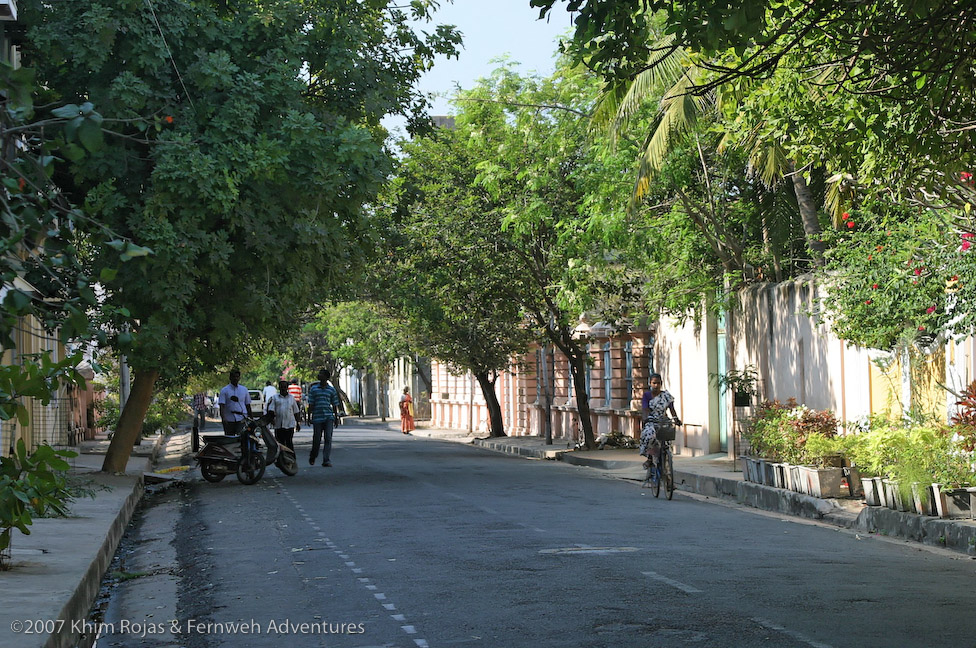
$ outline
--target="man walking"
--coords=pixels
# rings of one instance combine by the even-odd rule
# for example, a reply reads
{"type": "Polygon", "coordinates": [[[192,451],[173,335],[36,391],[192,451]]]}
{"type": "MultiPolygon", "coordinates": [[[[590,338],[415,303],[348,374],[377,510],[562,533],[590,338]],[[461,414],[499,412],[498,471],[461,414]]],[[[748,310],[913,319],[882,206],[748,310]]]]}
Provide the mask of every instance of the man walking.
{"type": "Polygon", "coordinates": [[[285,446],[294,451],[293,440],[293,434],[301,429],[296,419],[298,412],[298,405],[294,398],[288,393],[288,381],[280,380],[279,385],[279,391],[273,395],[267,403],[268,413],[273,415],[273,424],[276,439],[280,445],[285,446]]]}
{"type": "Polygon", "coordinates": [[[229,372],[229,384],[222,388],[218,397],[219,412],[225,435],[232,436],[239,435],[244,428],[244,414],[250,411],[250,396],[247,388],[239,384],[241,374],[239,370],[235,368],[229,372]]]}
{"type": "Polygon", "coordinates": [[[264,411],[265,415],[269,410],[269,404],[272,398],[278,393],[278,389],[272,385],[272,381],[266,381],[266,384],[262,391],[264,403],[264,411]]]}
{"type": "Polygon", "coordinates": [[[328,383],[331,376],[329,370],[323,369],[318,372],[318,382],[309,387],[308,396],[308,413],[311,419],[313,431],[313,441],[309,461],[310,465],[314,465],[319,449],[320,443],[324,434],[322,467],[331,467],[330,459],[334,426],[339,423],[338,416],[340,405],[338,394],[334,387],[328,383]]]}

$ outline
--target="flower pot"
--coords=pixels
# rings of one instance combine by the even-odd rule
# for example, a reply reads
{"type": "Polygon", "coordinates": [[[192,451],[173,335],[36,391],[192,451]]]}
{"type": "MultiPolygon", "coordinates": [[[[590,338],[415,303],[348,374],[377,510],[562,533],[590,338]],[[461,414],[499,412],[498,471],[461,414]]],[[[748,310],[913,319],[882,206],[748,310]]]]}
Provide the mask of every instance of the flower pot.
{"type": "Polygon", "coordinates": [[[946,511],[949,518],[969,518],[972,514],[972,507],[970,493],[967,488],[956,488],[944,491],[946,506],[946,511]]]}
{"type": "Polygon", "coordinates": [[[789,467],[790,481],[790,486],[791,490],[801,493],[805,493],[805,480],[801,466],[791,465],[789,467]]]}
{"type": "Polygon", "coordinates": [[[885,503],[880,479],[868,477],[862,480],[863,490],[865,503],[869,506],[883,506],[885,503]]]}
{"type": "Polygon", "coordinates": [[[843,469],[848,485],[848,492],[851,497],[858,497],[862,495],[864,486],[860,476],[859,471],[855,466],[849,466],[843,469]]]}
{"type": "Polygon", "coordinates": [[[838,467],[821,468],[802,466],[802,476],[805,481],[804,492],[815,497],[825,498],[832,497],[841,497],[843,493],[842,489],[843,469],[838,467]]]}
{"type": "Polygon", "coordinates": [[[933,500],[930,486],[914,482],[911,486],[913,511],[918,514],[923,515],[933,515],[933,500]]]}
{"type": "Polygon", "coordinates": [[[774,487],[783,489],[788,488],[788,464],[778,463],[772,463],[773,473],[773,485],[774,487]]]}
{"type": "Polygon", "coordinates": [[[902,511],[906,511],[907,507],[901,495],[898,482],[888,479],[883,479],[886,506],[893,510],[902,511]]]}
{"type": "Polygon", "coordinates": [[[941,484],[933,483],[930,487],[932,492],[933,508],[933,514],[941,518],[948,518],[949,516],[946,497],[941,484]]]}

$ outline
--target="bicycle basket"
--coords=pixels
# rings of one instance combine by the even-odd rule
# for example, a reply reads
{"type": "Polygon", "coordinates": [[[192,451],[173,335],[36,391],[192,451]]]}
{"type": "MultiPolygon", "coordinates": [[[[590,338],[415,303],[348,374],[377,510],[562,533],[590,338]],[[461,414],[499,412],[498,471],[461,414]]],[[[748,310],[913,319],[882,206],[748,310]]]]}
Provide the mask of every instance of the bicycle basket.
{"type": "Polygon", "coordinates": [[[676,437],[676,426],[669,422],[663,422],[655,425],[656,438],[661,441],[674,441],[676,437]]]}

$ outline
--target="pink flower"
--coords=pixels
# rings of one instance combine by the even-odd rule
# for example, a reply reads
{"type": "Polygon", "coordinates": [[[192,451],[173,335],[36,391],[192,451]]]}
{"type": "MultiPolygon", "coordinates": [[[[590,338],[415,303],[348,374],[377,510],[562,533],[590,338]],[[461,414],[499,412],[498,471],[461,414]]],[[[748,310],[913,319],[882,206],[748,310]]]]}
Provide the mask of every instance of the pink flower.
{"type": "Polygon", "coordinates": [[[971,242],[967,240],[968,241],[964,241],[961,245],[961,250],[963,251],[967,251],[971,246],[971,242]]]}
{"type": "Polygon", "coordinates": [[[879,286],[877,283],[873,283],[875,284],[872,284],[872,289],[877,290],[879,286]]]}
{"type": "Polygon", "coordinates": [[[929,314],[930,314],[934,313],[936,309],[935,306],[931,306],[926,309],[926,313],[929,314]]]}
{"type": "Polygon", "coordinates": [[[847,212],[843,212],[842,216],[842,220],[847,221],[850,217],[849,213],[847,212]]]}
{"type": "Polygon", "coordinates": [[[914,270],[914,274],[918,277],[921,273],[921,268],[917,268],[914,270]]]}
{"type": "Polygon", "coordinates": [[[853,229],[855,226],[855,222],[852,220],[851,220],[847,222],[847,226],[849,229],[853,229]]]}
{"type": "Polygon", "coordinates": [[[975,235],[971,232],[965,232],[960,236],[964,239],[972,239],[975,235]]]}
{"type": "Polygon", "coordinates": [[[865,301],[865,304],[869,305],[873,302],[871,301],[873,300],[869,299],[865,301]]]}
{"type": "Polygon", "coordinates": [[[925,327],[923,326],[919,326],[918,329],[920,331],[924,331],[925,329],[925,327]]]}

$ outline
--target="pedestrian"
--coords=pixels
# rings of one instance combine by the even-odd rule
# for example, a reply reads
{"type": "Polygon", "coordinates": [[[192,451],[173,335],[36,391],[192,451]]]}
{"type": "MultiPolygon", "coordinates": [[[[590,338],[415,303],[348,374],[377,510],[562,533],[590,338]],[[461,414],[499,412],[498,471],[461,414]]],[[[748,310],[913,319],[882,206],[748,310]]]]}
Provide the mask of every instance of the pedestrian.
{"type": "Polygon", "coordinates": [[[321,442],[323,456],[322,467],[331,467],[330,459],[334,426],[341,422],[338,416],[340,405],[338,394],[335,388],[328,382],[332,375],[327,369],[321,369],[318,374],[318,382],[313,384],[308,390],[308,414],[311,420],[313,432],[312,447],[309,458],[309,464],[314,465],[321,442]]]}
{"type": "Polygon", "coordinates": [[[288,381],[280,380],[278,386],[278,391],[268,400],[268,412],[271,416],[277,442],[281,445],[294,451],[293,440],[294,433],[300,430],[300,425],[295,418],[298,413],[298,404],[288,390],[288,381]]]}
{"type": "Polygon", "coordinates": [[[193,411],[193,421],[191,443],[191,451],[196,453],[199,449],[199,433],[205,429],[207,412],[211,405],[205,393],[198,392],[193,395],[191,407],[193,411]]]}
{"type": "Polygon", "coordinates": [[[269,410],[269,404],[271,399],[278,393],[278,389],[273,385],[271,381],[266,381],[266,384],[262,391],[262,394],[264,402],[264,408],[263,410],[266,414],[269,410]]]}
{"type": "Polygon", "coordinates": [[[244,386],[239,384],[241,373],[236,367],[229,372],[229,384],[220,390],[218,398],[218,408],[225,435],[232,436],[240,435],[244,427],[244,415],[250,411],[250,398],[248,389],[244,386]]]}
{"type": "Polygon", "coordinates": [[[303,391],[301,385],[297,382],[299,380],[292,378],[288,387],[288,393],[292,395],[299,407],[299,416],[297,420],[301,421],[304,417],[304,409],[302,401],[303,395],[303,391]]]}
{"type": "Polygon", "coordinates": [[[405,386],[399,402],[401,423],[401,430],[403,434],[409,434],[415,429],[414,410],[412,398],[409,392],[409,386],[405,386]]]}
{"type": "Polygon", "coordinates": [[[650,467],[652,463],[656,463],[660,450],[659,444],[655,443],[658,428],[668,424],[666,413],[669,409],[675,425],[682,425],[674,406],[675,399],[669,392],[663,389],[663,379],[660,373],[653,373],[649,378],[649,389],[642,395],[642,419],[644,423],[641,434],[639,449],[640,455],[648,458],[644,463],[645,468],[650,467]]]}

